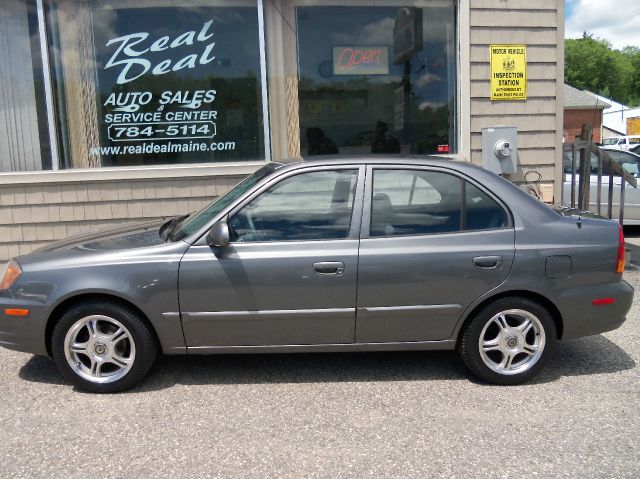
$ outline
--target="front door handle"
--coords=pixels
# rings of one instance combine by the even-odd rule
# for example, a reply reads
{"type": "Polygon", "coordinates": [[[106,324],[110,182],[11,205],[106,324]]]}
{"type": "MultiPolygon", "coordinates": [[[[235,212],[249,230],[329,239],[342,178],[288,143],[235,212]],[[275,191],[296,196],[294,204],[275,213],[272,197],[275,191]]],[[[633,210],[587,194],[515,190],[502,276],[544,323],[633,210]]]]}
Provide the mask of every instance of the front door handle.
{"type": "Polygon", "coordinates": [[[314,271],[320,275],[334,275],[341,276],[344,272],[345,266],[343,262],[315,262],[313,266],[314,271]]]}
{"type": "Polygon", "coordinates": [[[473,258],[473,262],[476,268],[483,269],[498,269],[502,268],[503,260],[502,256],[481,256],[473,258]]]}

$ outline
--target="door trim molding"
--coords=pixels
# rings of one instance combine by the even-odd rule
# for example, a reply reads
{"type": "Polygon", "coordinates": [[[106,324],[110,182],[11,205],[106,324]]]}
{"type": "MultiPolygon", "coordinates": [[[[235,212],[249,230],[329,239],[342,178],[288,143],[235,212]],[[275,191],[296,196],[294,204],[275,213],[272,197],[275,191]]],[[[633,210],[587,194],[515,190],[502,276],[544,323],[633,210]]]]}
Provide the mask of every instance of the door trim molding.
{"type": "Polygon", "coordinates": [[[375,343],[356,343],[334,344],[294,345],[252,346],[209,346],[187,347],[188,354],[200,354],[204,355],[213,354],[241,353],[248,354],[279,353],[329,352],[357,352],[408,351],[431,350],[454,350],[456,345],[456,340],[452,339],[437,341],[405,342],[375,343]]]}
{"type": "Polygon", "coordinates": [[[362,312],[367,313],[373,313],[391,311],[412,311],[435,310],[462,310],[463,306],[460,304],[435,304],[433,305],[415,305],[403,306],[381,307],[358,307],[358,313],[362,312]]]}
{"type": "Polygon", "coordinates": [[[219,320],[224,319],[234,320],[240,318],[245,318],[262,316],[266,319],[271,319],[275,316],[321,316],[328,317],[338,315],[355,314],[355,308],[331,308],[327,309],[306,309],[284,310],[269,310],[247,311],[225,311],[203,312],[183,312],[182,317],[183,321],[205,321],[211,319],[219,320]]]}

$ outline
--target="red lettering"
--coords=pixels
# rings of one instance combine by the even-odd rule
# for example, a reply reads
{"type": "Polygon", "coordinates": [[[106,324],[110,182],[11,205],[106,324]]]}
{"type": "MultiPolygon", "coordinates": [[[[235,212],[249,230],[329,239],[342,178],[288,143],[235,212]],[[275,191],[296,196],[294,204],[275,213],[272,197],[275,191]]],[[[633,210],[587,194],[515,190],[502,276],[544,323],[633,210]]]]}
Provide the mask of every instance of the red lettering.
{"type": "Polygon", "coordinates": [[[364,50],[348,48],[344,48],[338,58],[338,65],[345,68],[351,68],[357,65],[364,64],[381,63],[382,49],[370,49],[364,50]]]}
{"type": "Polygon", "coordinates": [[[353,54],[353,50],[350,48],[345,48],[341,53],[338,59],[338,65],[341,66],[346,67],[351,65],[351,58],[353,54]],[[345,64],[344,59],[346,54],[349,58],[345,64]]]}
{"type": "Polygon", "coordinates": [[[357,65],[363,63],[363,54],[361,50],[355,50],[353,55],[351,64],[349,66],[357,65]]]}

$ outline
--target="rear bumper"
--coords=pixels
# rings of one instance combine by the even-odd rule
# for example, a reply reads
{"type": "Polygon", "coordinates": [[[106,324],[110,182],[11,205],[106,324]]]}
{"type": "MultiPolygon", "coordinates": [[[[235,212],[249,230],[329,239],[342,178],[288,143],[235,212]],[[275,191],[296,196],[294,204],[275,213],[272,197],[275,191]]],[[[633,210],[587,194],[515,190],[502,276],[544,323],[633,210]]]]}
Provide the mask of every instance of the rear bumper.
{"type": "Polygon", "coordinates": [[[563,291],[556,300],[556,304],[561,314],[563,322],[563,330],[562,339],[569,339],[598,334],[616,329],[622,325],[632,304],[634,289],[625,281],[577,288],[563,291]],[[615,301],[611,304],[599,305],[593,305],[592,300],[598,298],[611,298],[615,301]]]}
{"type": "Polygon", "coordinates": [[[32,303],[23,299],[19,300],[6,297],[0,297],[0,346],[8,349],[40,355],[48,355],[45,340],[46,314],[43,303],[32,303]],[[5,313],[6,308],[29,309],[29,316],[10,316],[5,313]]]}

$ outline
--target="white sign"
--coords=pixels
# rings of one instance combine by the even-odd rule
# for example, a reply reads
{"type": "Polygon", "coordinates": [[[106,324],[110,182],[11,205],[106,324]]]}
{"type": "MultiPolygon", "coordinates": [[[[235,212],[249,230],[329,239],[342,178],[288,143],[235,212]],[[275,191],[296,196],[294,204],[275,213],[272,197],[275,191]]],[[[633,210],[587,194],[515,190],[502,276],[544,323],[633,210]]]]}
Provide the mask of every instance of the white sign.
{"type": "Polygon", "coordinates": [[[104,69],[115,67],[122,67],[116,80],[118,84],[123,84],[136,80],[151,70],[151,75],[160,75],[188,68],[192,69],[199,65],[206,65],[214,60],[213,49],[215,42],[205,43],[214,36],[209,30],[214,20],[208,20],[197,34],[195,30],[185,32],[172,39],[168,36],[163,36],[151,42],[147,41],[150,33],[144,32],[134,33],[112,39],[106,42],[106,47],[115,44],[119,44],[118,48],[105,65],[104,69]],[[195,46],[194,50],[202,50],[187,55],[173,63],[171,59],[164,59],[153,66],[150,60],[143,57],[146,52],[159,52],[179,47],[184,45],[195,46]]]}

